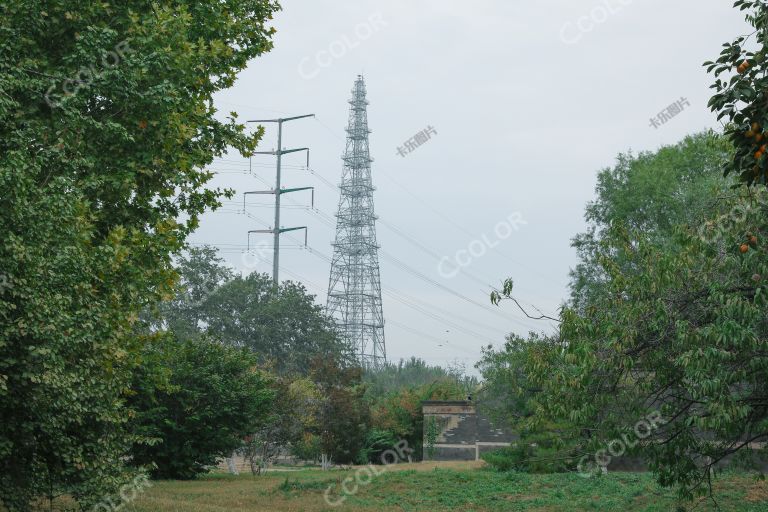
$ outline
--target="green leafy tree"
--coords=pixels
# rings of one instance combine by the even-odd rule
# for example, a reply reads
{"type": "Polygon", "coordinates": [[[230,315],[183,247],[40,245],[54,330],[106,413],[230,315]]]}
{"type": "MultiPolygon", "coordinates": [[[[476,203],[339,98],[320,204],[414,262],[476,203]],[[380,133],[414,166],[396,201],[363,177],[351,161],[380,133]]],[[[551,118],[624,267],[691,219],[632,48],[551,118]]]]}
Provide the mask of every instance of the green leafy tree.
{"type": "Polygon", "coordinates": [[[538,386],[531,381],[527,371],[527,364],[542,354],[556,349],[557,341],[553,338],[531,332],[526,338],[511,334],[507,336],[504,346],[499,349],[488,346],[483,351],[483,356],[476,366],[480,371],[483,378],[483,384],[478,396],[485,411],[494,422],[511,426],[516,429],[524,428],[524,420],[531,417],[534,413],[530,406],[530,400],[539,390],[538,386]]]}
{"type": "MultiPolygon", "coordinates": [[[[648,269],[636,264],[635,253],[639,246],[656,247],[659,252],[674,254],[682,250],[678,230],[685,225],[697,233],[704,232],[705,221],[725,209],[734,196],[721,172],[722,166],[729,159],[731,148],[726,138],[711,132],[704,132],[686,138],[677,144],[637,155],[619,154],[616,165],[599,173],[595,199],[586,206],[587,231],[575,237],[572,244],[577,250],[580,262],[572,272],[570,312],[589,315],[611,303],[614,271],[640,278],[648,269]],[[626,242],[618,245],[612,237],[618,226],[625,226],[626,242]]],[[[519,445],[491,457],[488,461],[500,467],[512,466],[526,471],[559,470],[575,467],[579,446],[589,442],[592,426],[570,421],[568,417],[546,417],[537,406],[541,385],[536,380],[542,369],[558,364],[558,356],[568,346],[560,335],[544,336],[533,333],[526,338],[511,335],[502,349],[486,351],[479,367],[484,377],[482,403],[487,413],[497,421],[507,424],[522,436],[519,445]]],[[[504,291],[511,298],[511,280],[504,291]]]]}
{"type": "Polygon", "coordinates": [[[317,423],[313,433],[319,438],[323,467],[327,470],[331,463],[353,463],[364,446],[370,423],[370,412],[365,398],[365,387],[362,383],[361,376],[362,370],[358,367],[344,365],[331,357],[316,357],[311,362],[310,377],[315,383],[321,398],[317,408],[317,423]]]}
{"type": "Polygon", "coordinates": [[[457,366],[446,368],[428,365],[424,360],[413,357],[408,360],[401,360],[397,363],[388,362],[380,368],[367,368],[363,375],[363,379],[366,385],[366,398],[370,404],[372,431],[369,433],[361,459],[376,463],[380,462],[380,454],[400,441],[405,440],[412,451],[412,457],[419,461],[423,457],[424,421],[421,402],[427,400],[464,400],[480,386],[476,377],[466,375],[463,367],[457,366]]]}
{"type": "Polygon", "coordinates": [[[186,338],[195,338],[200,336],[204,329],[203,321],[208,317],[208,298],[220,286],[234,277],[232,270],[224,264],[223,259],[219,257],[217,249],[209,245],[197,248],[190,248],[175,261],[175,268],[179,275],[179,282],[177,286],[177,291],[173,299],[160,303],[155,314],[150,318],[155,319],[155,329],[166,329],[174,333],[177,337],[186,338]]]}
{"type": "Polygon", "coordinates": [[[542,364],[548,365],[564,347],[557,337],[530,333],[527,338],[509,334],[503,347],[496,349],[488,347],[484,350],[483,357],[477,366],[483,377],[483,386],[478,395],[478,406],[495,424],[506,426],[519,435],[519,440],[511,446],[484,455],[483,459],[496,469],[504,471],[545,472],[557,472],[576,469],[578,462],[577,451],[580,444],[585,442],[585,432],[567,419],[545,419],[537,405],[542,388],[539,382],[539,373],[533,369],[542,364]]]}
{"type": "Polygon", "coordinates": [[[204,320],[209,334],[232,346],[246,347],[258,354],[261,362],[273,366],[279,374],[295,373],[305,375],[309,373],[311,360],[321,354],[333,359],[345,359],[349,357],[349,349],[338,334],[332,320],[300,283],[285,281],[275,289],[271,277],[265,274],[253,273],[245,277],[235,277],[218,288],[207,299],[204,320]]]}
{"type": "Polygon", "coordinates": [[[380,430],[372,427],[366,434],[364,443],[357,455],[356,460],[357,464],[366,464],[371,463],[378,464],[382,464],[382,456],[386,451],[391,450],[398,444],[399,439],[392,431],[386,430],[380,430]]]}
{"type": "MultiPolygon", "coordinates": [[[[571,272],[571,304],[582,311],[603,290],[607,277],[598,258],[601,253],[600,242],[612,225],[620,223],[643,240],[670,247],[675,243],[674,230],[678,225],[700,225],[725,198],[731,182],[722,177],[722,167],[730,158],[732,147],[723,136],[709,131],[687,137],[677,144],[664,147],[654,152],[643,152],[638,155],[620,154],[614,167],[602,170],[597,176],[596,199],[587,205],[585,212],[588,229],[574,238],[572,244],[579,257],[579,263],[571,272]]],[[[613,256],[615,264],[622,264],[625,258],[620,247],[613,256]]]]}
{"type": "Polygon", "coordinates": [[[571,426],[569,438],[580,441],[583,453],[594,453],[616,439],[626,439],[624,453],[644,457],[663,485],[677,485],[684,496],[711,491],[713,472],[724,459],[738,455],[748,460],[759,455],[768,433],[768,356],[764,348],[768,333],[768,308],[766,284],[768,257],[764,240],[768,232],[768,199],[765,193],[742,198],[738,216],[722,216],[711,220],[713,237],[702,237],[697,229],[682,227],[678,232],[674,252],[642,240],[622,226],[614,226],[603,238],[600,260],[608,277],[606,293],[583,315],[569,308],[562,312],[558,348],[526,359],[526,377],[539,389],[529,402],[536,422],[566,422],[571,426]],[[626,264],[617,265],[614,256],[620,250],[626,264]],[[645,420],[639,440],[637,425],[645,420]],[[648,417],[656,418],[649,428],[648,417]]]}
{"type": "Polygon", "coordinates": [[[306,461],[311,461],[316,462],[321,460],[322,454],[321,438],[311,429],[304,432],[301,438],[291,446],[291,454],[298,459],[306,461]]]}
{"type": "Polygon", "coordinates": [[[94,3],[71,0],[44,2],[24,0],[0,3],[0,266],[3,284],[0,307],[0,502],[10,510],[26,510],[33,498],[69,494],[83,506],[92,505],[124,481],[120,474],[127,441],[125,395],[142,341],[133,328],[139,312],[171,291],[174,279],[170,256],[179,250],[203,211],[216,205],[221,192],[203,188],[212,175],[203,168],[229,148],[246,153],[253,150],[261,132],[249,136],[235,120],[219,121],[212,105],[212,94],[232,85],[238,72],[253,58],[270,49],[273,30],[267,24],[278,4],[268,0],[94,3]]]}
{"type": "Polygon", "coordinates": [[[243,451],[254,474],[262,474],[275,459],[279,455],[289,450],[294,451],[294,455],[314,460],[319,453],[305,453],[312,450],[312,442],[304,435],[316,429],[318,423],[319,409],[322,399],[315,383],[304,376],[291,381],[288,377],[274,377],[270,386],[275,396],[267,415],[247,438],[243,451]]]}
{"type": "Polygon", "coordinates": [[[473,391],[479,385],[478,380],[474,377],[466,375],[464,368],[458,367],[444,368],[440,366],[432,366],[422,359],[413,357],[407,360],[401,359],[398,363],[388,362],[378,368],[368,368],[363,375],[363,379],[367,386],[367,394],[372,400],[406,388],[419,387],[443,380],[454,381],[465,390],[465,396],[473,391]]]}
{"type": "Polygon", "coordinates": [[[733,42],[725,43],[717,60],[703,63],[707,71],[714,74],[715,83],[711,86],[716,92],[708,103],[712,111],[718,113],[718,120],[725,118],[729,121],[725,133],[735,149],[731,157],[724,167],[725,174],[734,174],[744,184],[748,186],[757,184],[768,185],[768,143],[766,129],[768,125],[768,74],[768,4],[763,0],[737,0],[733,6],[745,12],[747,22],[755,29],[752,33],[738,37],[733,42]]]}
{"type": "Polygon", "coordinates": [[[160,478],[189,479],[207,471],[209,467],[241,446],[245,437],[257,431],[268,415],[274,396],[266,376],[256,366],[256,357],[249,351],[226,346],[204,339],[180,341],[169,334],[160,337],[159,342],[145,349],[143,365],[135,374],[129,404],[136,414],[133,422],[136,434],[147,441],[135,443],[131,449],[132,463],[141,466],[153,466],[153,476],[160,478]],[[157,379],[165,373],[166,379],[157,379]]]}
{"type": "MultiPolygon", "coordinates": [[[[458,378],[444,375],[422,385],[403,385],[398,388],[372,400],[370,407],[372,428],[382,432],[389,432],[397,441],[405,440],[417,460],[422,458],[422,453],[424,434],[424,417],[422,411],[422,402],[428,400],[463,400],[467,398],[467,390],[462,379],[458,378]]],[[[370,449],[370,460],[377,462],[377,450],[370,449]]]]}

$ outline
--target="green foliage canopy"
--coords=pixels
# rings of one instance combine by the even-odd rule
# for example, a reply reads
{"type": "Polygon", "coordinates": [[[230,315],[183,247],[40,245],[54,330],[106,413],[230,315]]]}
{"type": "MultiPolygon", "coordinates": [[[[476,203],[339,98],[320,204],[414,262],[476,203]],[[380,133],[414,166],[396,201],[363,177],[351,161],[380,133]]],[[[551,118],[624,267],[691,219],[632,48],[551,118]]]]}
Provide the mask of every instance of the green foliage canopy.
{"type": "Polygon", "coordinates": [[[733,5],[746,13],[746,21],[755,29],[752,33],[740,36],[731,42],[725,43],[718,59],[703,63],[708,72],[714,75],[715,81],[711,88],[716,91],[707,105],[718,114],[718,121],[724,118],[729,121],[725,133],[733,145],[734,152],[724,166],[725,175],[733,174],[744,184],[748,186],[759,184],[768,185],[768,143],[766,139],[768,123],[768,109],[766,105],[768,85],[768,6],[764,0],[737,0],[733,5]]]}
{"type": "Polygon", "coordinates": [[[188,479],[195,477],[242,445],[243,439],[257,430],[265,418],[274,398],[274,394],[265,375],[256,367],[257,359],[250,351],[227,346],[205,339],[178,341],[171,335],[159,336],[158,342],[145,348],[142,366],[134,375],[131,395],[128,404],[136,415],[132,424],[138,437],[149,441],[134,443],[131,451],[132,463],[138,466],[153,466],[153,476],[161,478],[188,479]]]}
{"type": "MultiPolygon", "coordinates": [[[[761,194],[743,198],[736,203],[738,215],[723,215],[709,221],[710,231],[681,226],[677,231],[674,250],[653,243],[619,225],[611,227],[601,241],[598,259],[607,278],[605,291],[582,313],[568,307],[562,311],[560,331],[553,342],[525,347],[520,373],[501,371],[497,373],[518,383],[526,383],[531,394],[524,397],[524,409],[531,413],[524,423],[533,431],[560,426],[558,434],[567,446],[577,445],[580,454],[596,453],[614,440],[636,437],[635,425],[642,419],[658,413],[664,421],[633,447],[627,442],[625,454],[645,457],[663,485],[677,485],[684,495],[710,490],[711,472],[719,462],[735,454],[748,458],[758,455],[768,432],[767,382],[768,368],[768,304],[765,287],[768,257],[764,240],[768,232],[768,198],[761,194]],[[622,264],[617,264],[615,254],[622,253],[622,264]]],[[[500,361],[515,361],[512,352],[500,361]]]]}
{"type": "Polygon", "coordinates": [[[312,360],[319,355],[345,363],[349,358],[349,348],[339,335],[332,320],[300,283],[285,281],[275,288],[269,275],[253,273],[244,277],[237,276],[216,289],[206,300],[204,319],[207,332],[229,345],[248,348],[258,355],[263,364],[269,364],[280,374],[292,373],[307,375],[310,370],[312,360]]]}
{"type": "Polygon", "coordinates": [[[302,284],[284,280],[276,289],[268,275],[255,273],[245,276],[237,276],[226,266],[214,247],[204,246],[189,249],[176,260],[176,267],[181,278],[173,300],[161,303],[153,313],[146,315],[151,329],[168,329],[178,336],[188,339],[208,335],[228,345],[248,348],[259,357],[260,364],[281,375],[308,375],[312,359],[322,354],[345,363],[351,362],[349,348],[339,335],[333,321],[302,284]]]}
{"type": "MultiPolygon", "coordinates": [[[[731,146],[723,136],[710,132],[704,132],[687,137],[679,143],[651,152],[620,154],[614,167],[602,170],[597,176],[596,199],[587,205],[585,213],[588,229],[574,238],[572,242],[580,261],[571,272],[571,304],[581,311],[600,293],[607,278],[598,259],[601,252],[599,244],[612,225],[622,224],[638,238],[674,249],[674,229],[681,225],[700,225],[718,206],[729,189],[730,182],[722,177],[721,170],[731,155],[731,146]]],[[[612,256],[616,265],[622,265],[625,258],[619,247],[612,256]]]]}
{"type": "Polygon", "coordinates": [[[203,168],[229,147],[245,153],[253,150],[261,132],[249,136],[235,120],[216,120],[212,94],[231,85],[248,61],[270,49],[273,30],[267,25],[278,4],[265,0],[98,3],[67,0],[42,2],[23,0],[0,3],[0,248],[0,265],[4,283],[0,308],[0,498],[10,510],[26,510],[35,497],[69,494],[85,507],[117,489],[127,441],[124,396],[141,342],[132,328],[140,310],[170,293],[174,280],[170,256],[181,247],[203,211],[216,205],[222,192],[203,188],[212,175],[203,168]]]}

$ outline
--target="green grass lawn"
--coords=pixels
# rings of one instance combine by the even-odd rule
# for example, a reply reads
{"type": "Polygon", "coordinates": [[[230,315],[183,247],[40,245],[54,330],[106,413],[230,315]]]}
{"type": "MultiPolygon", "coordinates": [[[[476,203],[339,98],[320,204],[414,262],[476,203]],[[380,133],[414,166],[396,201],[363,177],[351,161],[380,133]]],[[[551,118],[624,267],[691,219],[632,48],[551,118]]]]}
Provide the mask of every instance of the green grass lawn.
{"type": "MultiPolygon", "coordinates": [[[[569,474],[542,475],[502,474],[483,469],[449,469],[420,466],[414,463],[413,469],[396,468],[374,477],[367,485],[361,485],[338,506],[332,507],[325,503],[324,494],[329,485],[334,489],[329,495],[333,502],[339,498],[339,488],[344,479],[355,475],[354,470],[326,472],[307,470],[292,472],[272,472],[260,477],[215,475],[188,482],[171,481],[157,482],[136,501],[123,509],[136,512],[271,511],[314,511],[327,510],[350,511],[600,511],[676,511],[680,505],[673,491],[659,488],[649,474],[619,473],[588,479],[569,474]]],[[[768,484],[746,475],[727,475],[717,480],[717,500],[723,511],[768,512],[768,484]]],[[[702,501],[694,510],[700,511],[716,510],[710,501],[702,501]]],[[[683,503],[684,510],[692,510],[697,503],[683,503]]],[[[360,480],[367,481],[368,475],[362,474],[360,480]]],[[[347,487],[354,491],[354,483],[347,487]]]]}

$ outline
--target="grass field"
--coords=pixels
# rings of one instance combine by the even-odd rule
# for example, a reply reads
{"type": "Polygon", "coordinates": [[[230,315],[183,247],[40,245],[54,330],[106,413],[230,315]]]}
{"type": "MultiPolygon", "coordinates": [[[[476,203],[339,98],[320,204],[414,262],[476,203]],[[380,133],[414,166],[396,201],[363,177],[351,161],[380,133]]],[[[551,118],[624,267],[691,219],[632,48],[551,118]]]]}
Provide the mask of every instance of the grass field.
{"type": "MultiPolygon", "coordinates": [[[[473,464],[433,464],[394,465],[376,477],[362,472],[359,479],[364,482],[370,478],[370,483],[360,486],[339,505],[332,507],[325,502],[324,493],[330,485],[334,490],[328,494],[333,502],[339,499],[340,485],[346,477],[355,477],[355,470],[324,472],[313,470],[271,472],[259,477],[248,476],[213,475],[189,482],[170,481],[157,482],[138,499],[122,510],[139,512],[290,511],[316,511],[327,510],[350,511],[526,511],[534,512],[575,511],[676,511],[679,504],[673,491],[658,488],[649,474],[617,473],[591,479],[569,474],[542,475],[502,474],[478,468],[473,464]]],[[[768,484],[746,475],[728,475],[717,481],[717,498],[722,511],[768,512],[768,484]]],[[[711,502],[702,500],[694,510],[699,511],[716,510],[711,502]]],[[[692,510],[697,503],[684,503],[685,510],[692,510]]],[[[355,484],[350,482],[347,489],[354,490],[355,484]]]]}

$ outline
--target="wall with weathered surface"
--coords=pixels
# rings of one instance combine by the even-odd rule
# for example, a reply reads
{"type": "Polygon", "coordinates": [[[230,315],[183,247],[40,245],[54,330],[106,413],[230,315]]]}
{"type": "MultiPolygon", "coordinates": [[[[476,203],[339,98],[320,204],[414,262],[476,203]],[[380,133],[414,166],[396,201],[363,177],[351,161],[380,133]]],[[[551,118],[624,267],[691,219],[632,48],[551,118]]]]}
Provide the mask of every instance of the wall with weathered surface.
{"type": "Polygon", "coordinates": [[[475,403],[468,401],[426,401],[421,403],[424,416],[424,460],[478,460],[482,453],[495,450],[508,445],[518,438],[512,433],[496,427],[484,416],[478,412],[475,403]],[[434,444],[434,453],[430,454],[428,449],[430,424],[435,426],[437,434],[434,444]]]}

